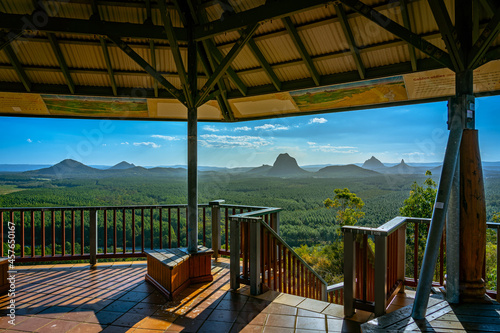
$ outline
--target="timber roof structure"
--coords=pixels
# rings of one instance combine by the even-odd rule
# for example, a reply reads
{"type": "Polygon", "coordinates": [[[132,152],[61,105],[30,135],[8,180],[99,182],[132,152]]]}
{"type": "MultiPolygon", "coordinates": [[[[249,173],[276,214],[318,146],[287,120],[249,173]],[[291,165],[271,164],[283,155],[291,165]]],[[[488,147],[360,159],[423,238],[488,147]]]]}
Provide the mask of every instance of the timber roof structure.
{"type": "Polygon", "coordinates": [[[171,120],[187,120],[187,107],[198,107],[198,119],[204,121],[234,121],[349,110],[445,99],[455,94],[455,73],[474,68],[474,91],[476,96],[500,93],[500,5],[494,0],[473,0],[472,47],[464,48],[457,37],[456,16],[466,14],[467,8],[456,8],[453,0],[337,0],[105,0],[1,0],[0,5],[0,26],[2,42],[0,56],[0,115],[15,116],[171,120]],[[194,51],[188,56],[188,45],[195,45],[194,51]]]}

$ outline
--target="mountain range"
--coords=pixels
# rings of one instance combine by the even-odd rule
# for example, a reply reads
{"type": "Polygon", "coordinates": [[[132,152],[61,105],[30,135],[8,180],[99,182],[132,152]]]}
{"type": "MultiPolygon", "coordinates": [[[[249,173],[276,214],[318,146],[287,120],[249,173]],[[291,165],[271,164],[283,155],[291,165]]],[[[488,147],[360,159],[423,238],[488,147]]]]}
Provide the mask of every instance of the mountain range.
{"type": "MultiPolygon", "coordinates": [[[[386,166],[374,156],[364,162],[362,166],[352,164],[346,165],[327,165],[309,166],[307,170],[299,166],[295,158],[286,153],[278,155],[273,165],[264,165],[255,168],[243,167],[230,169],[224,168],[199,168],[200,176],[221,172],[229,172],[244,177],[272,177],[291,178],[304,177],[327,178],[359,178],[370,177],[385,174],[401,174],[405,175],[412,174],[423,175],[429,168],[435,174],[439,174],[440,167],[418,166],[410,166],[403,160],[398,165],[386,166]]],[[[36,178],[97,178],[143,176],[178,177],[186,177],[187,173],[186,167],[161,167],[147,168],[124,161],[105,169],[88,166],[75,160],[67,159],[52,166],[16,173],[26,176],[36,178]]]]}

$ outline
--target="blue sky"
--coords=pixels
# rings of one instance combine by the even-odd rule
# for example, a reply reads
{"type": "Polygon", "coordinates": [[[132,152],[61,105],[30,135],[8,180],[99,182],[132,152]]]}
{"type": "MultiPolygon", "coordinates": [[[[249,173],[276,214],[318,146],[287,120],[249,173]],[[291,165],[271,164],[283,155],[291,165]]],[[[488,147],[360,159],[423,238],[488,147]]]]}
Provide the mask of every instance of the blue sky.
{"type": "MultiPolygon", "coordinates": [[[[361,163],[373,155],[386,163],[398,162],[402,159],[410,163],[442,161],[448,133],[446,128],[447,102],[434,103],[317,115],[234,123],[199,123],[199,164],[207,166],[233,167],[272,164],[278,154],[286,152],[297,159],[299,165],[361,163]]],[[[186,122],[84,120],[1,117],[0,136],[0,164],[54,164],[66,158],[71,158],[90,165],[113,165],[124,160],[138,165],[149,166],[187,164],[186,122]]],[[[476,126],[478,130],[483,161],[500,161],[500,96],[480,98],[476,99],[476,126]]]]}

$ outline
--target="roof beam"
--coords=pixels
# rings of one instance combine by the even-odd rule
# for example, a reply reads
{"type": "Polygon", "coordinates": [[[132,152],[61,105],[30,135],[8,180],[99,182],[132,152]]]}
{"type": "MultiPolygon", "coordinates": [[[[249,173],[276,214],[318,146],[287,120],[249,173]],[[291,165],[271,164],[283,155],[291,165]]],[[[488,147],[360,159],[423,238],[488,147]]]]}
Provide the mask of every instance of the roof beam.
{"type": "Polygon", "coordinates": [[[454,68],[456,72],[460,72],[464,70],[465,66],[465,58],[463,50],[460,43],[457,38],[457,33],[455,28],[452,23],[446,6],[442,0],[428,0],[428,2],[436,22],[443,37],[445,44],[450,56],[454,68]]]}
{"type": "Polygon", "coordinates": [[[3,33],[0,40],[4,42],[3,50],[9,60],[22,84],[27,92],[31,92],[32,88],[32,84],[17,56],[9,42],[5,40],[3,33]]]}
{"type": "Polygon", "coordinates": [[[338,0],[381,27],[405,41],[409,43],[422,52],[426,54],[446,67],[454,70],[453,63],[449,54],[421,38],[420,36],[410,31],[379,12],[366,5],[362,2],[358,0],[338,0]]]}
{"type": "MultiPolygon", "coordinates": [[[[410,31],[412,30],[410,20],[408,8],[408,1],[410,0],[400,0],[400,8],[403,20],[403,23],[406,29],[410,31]]],[[[417,60],[416,56],[415,47],[409,43],[407,43],[410,57],[410,60],[412,65],[412,69],[415,73],[418,69],[417,64],[417,60]]]]}
{"type": "Polygon", "coordinates": [[[233,61],[249,40],[257,29],[260,24],[256,24],[248,27],[243,31],[241,33],[241,37],[237,40],[235,44],[230,51],[224,58],[220,63],[218,67],[215,69],[213,74],[208,80],[201,90],[195,105],[199,106],[205,103],[205,99],[219,79],[223,76],[225,72],[229,67],[232,61],[233,61]]]}
{"type": "Polygon", "coordinates": [[[340,23],[351,52],[352,57],[353,57],[359,74],[361,79],[365,79],[365,67],[362,61],[359,50],[356,44],[351,28],[346,15],[345,10],[342,4],[335,4],[336,12],[340,20],[340,23]]]}
{"type": "Polygon", "coordinates": [[[65,59],[58,42],[54,34],[50,33],[47,36],[49,40],[52,49],[55,55],[67,84],[71,94],[75,94],[75,86],[72,78],[68,69],[68,67],[65,59]]]}
{"type": "Polygon", "coordinates": [[[488,12],[490,15],[494,15],[496,8],[497,10],[497,6],[494,1],[495,0],[479,0],[483,6],[488,12]]]}
{"type": "MultiPolygon", "coordinates": [[[[156,65],[157,67],[156,60],[156,52],[155,45],[153,40],[150,40],[150,44],[151,60],[151,65],[154,70],[156,70],[156,65]]],[[[154,93],[155,97],[158,97],[158,82],[157,80],[153,80],[153,85],[154,93]]]]}
{"type": "MultiPolygon", "coordinates": [[[[16,33],[24,31],[36,31],[69,34],[100,35],[115,35],[125,37],[143,39],[168,40],[163,26],[126,23],[117,22],[99,21],[98,22],[89,20],[54,17],[50,17],[44,26],[39,26],[33,23],[38,21],[32,15],[6,14],[0,12],[0,28],[14,31],[16,33]]],[[[187,41],[187,35],[185,30],[181,28],[173,28],[177,41],[187,41]]]]}
{"type": "MultiPolygon", "coordinates": [[[[246,86],[236,73],[231,67],[228,67],[226,71],[227,75],[236,86],[243,96],[246,96],[248,88],[246,86]]],[[[223,59],[223,55],[221,51],[216,47],[215,43],[211,40],[207,40],[206,42],[207,42],[206,46],[208,46],[209,50],[207,50],[214,58],[218,63],[221,63],[223,59]]]]}
{"type": "MultiPolygon", "coordinates": [[[[222,93],[218,95],[217,94],[216,99],[222,112],[222,115],[226,121],[231,121],[231,115],[234,120],[234,116],[227,100],[227,91],[224,83],[221,77],[217,83],[220,92],[222,93]]],[[[204,46],[205,42],[199,42],[201,45],[199,47],[198,55],[204,71],[207,76],[210,77],[213,75],[213,68],[215,68],[215,64],[213,59],[209,57],[205,51],[206,47],[204,46]]]]}
{"type": "Polygon", "coordinates": [[[470,62],[468,68],[473,69],[481,65],[485,62],[485,55],[492,43],[496,38],[500,31],[500,7],[484,29],[472,48],[469,55],[470,62]]]}
{"type": "Polygon", "coordinates": [[[321,0],[295,1],[285,0],[275,0],[273,1],[266,1],[265,5],[260,6],[246,11],[230,15],[221,20],[204,24],[195,28],[195,39],[200,40],[210,38],[222,33],[241,29],[247,26],[251,26],[263,21],[282,18],[290,15],[308,10],[328,4],[331,1],[321,0]]]}
{"type": "Polygon", "coordinates": [[[158,3],[160,8],[161,16],[166,34],[170,45],[172,54],[174,59],[181,83],[182,88],[188,108],[192,108],[194,105],[194,101],[190,92],[190,90],[186,70],[184,66],[182,58],[171,20],[170,16],[167,11],[166,6],[165,0],[159,0],[158,3]]]}
{"type": "Polygon", "coordinates": [[[184,97],[181,91],[174,86],[159,73],[129,46],[118,37],[116,36],[108,35],[107,37],[124,52],[135,62],[166,88],[169,93],[175,98],[184,103],[185,103],[184,97]]]}
{"type": "Polygon", "coordinates": [[[102,37],[101,36],[100,41],[102,50],[106,65],[107,70],[111,85],[114,97],[115,96],[117,96],[117,87],[114,75],[114,71],[112,66],[111,61],[109,54],[106,40],[102,37]]]}
{"type": "Polygon", "coordinates": [[[279,91],[281,90],[282,83],[279,79],[270,65],[262,53],[253,39],[248,40],[248,45],[250,49],[258,61],[261,66],[264,70],[274,86],[275,86],[276,90],[279,91]]]}
{"type": "Polygon", "coordinates": [[[292,40],[303,60],[313,80],[318,87],[320,84],[320,76],[316,69],[316,68],[299,35],[289,16],[282,19],[282,20],[292,40]]]}

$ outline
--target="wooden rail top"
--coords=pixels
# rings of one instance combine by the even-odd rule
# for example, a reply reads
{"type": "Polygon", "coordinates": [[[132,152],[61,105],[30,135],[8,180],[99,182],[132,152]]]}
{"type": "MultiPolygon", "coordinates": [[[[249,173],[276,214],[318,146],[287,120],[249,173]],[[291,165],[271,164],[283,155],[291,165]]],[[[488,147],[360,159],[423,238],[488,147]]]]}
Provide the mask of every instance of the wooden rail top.
{"type": "MultiPolygon", "coordinates": [[[[187,248],[172,248],[168,249],[144,250],[148,255],[154,258],[171,270],[177,266],[181,263],[186,261],[190,258],[192,254],[187,251],[187,248]]],[[[203,246],[199,246],[198,252],[193,254],[212,254],[213,250],[203,246]]]]}

